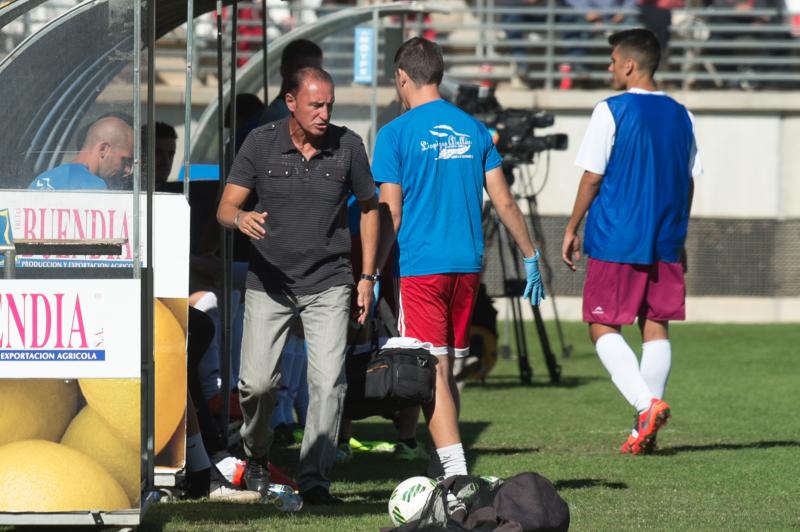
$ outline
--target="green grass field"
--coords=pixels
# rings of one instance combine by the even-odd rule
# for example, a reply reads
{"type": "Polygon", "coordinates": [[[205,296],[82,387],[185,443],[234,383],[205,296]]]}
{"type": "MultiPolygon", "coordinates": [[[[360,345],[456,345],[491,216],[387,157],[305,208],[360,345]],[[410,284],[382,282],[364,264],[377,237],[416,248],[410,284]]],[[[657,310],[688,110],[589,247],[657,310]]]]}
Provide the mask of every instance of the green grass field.
{"type": "MultiPolygon", "coordinates": [[[[606,376],[589,343],[584,324],[566,324],[565,332],[575,351],[563,364],[563,385],[550,386],[536,342],[529,355],[536,374],[533,386],[520,386],[515,360],[501,360],[485,385],[470,384],[463,395],[462,432],[472,473],[506,476],[525,471],[537,471],[551,479],[569,503],[573,530],[776,530],[800,528],[800,420],[797,413],[800,379],[800,329],[795,325],[678,325],[673,327],[673,370],[666,399],[673,405],[673,419],[659,436],[660,453],[650,456],[622,456],[616,451],[628,432],[633,413],[606,376]]],[[[307,508],[296,514],[280,514],[271,506],[204,503],[161,503],[150,508],[141,531],[269,530],[372,531],[391,525],[385,508],[390,492],[400,480],[424,472],[424,462],[403,462],[377,455],[357,454],[352,460],[335,468],[333,492],[348,502],[336,508],[307,508]]],[[[355,424],[355,437],[363,439],[390,439],[393,435],[391,424],[374,418],[355,424]]],[[[289,450],[282,458],[292,460],[297,450],[289,450]]],[[[634,329],[629,330],[629,339],[638,346],[634,329]]]]}

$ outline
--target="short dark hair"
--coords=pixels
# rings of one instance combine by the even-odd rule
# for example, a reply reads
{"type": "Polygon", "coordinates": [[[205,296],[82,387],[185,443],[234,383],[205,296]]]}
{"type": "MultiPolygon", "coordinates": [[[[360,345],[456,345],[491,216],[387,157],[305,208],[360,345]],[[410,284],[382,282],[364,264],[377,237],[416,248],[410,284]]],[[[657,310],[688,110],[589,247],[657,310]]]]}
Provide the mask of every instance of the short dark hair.
{"type": "MultiPolygon", "coordinates": [[[[174,127],[164,122],[158,121],[155,124],[155,136],[156,140],[161,139],[168,139],[177,140],[177,133],[174,127]]],[[[142,144],[146,146],[148,125],[144,123],[141,127],[141,134],[142,144]]]]}
{"type": "Polygon", "coordinates": [[[177,140],[177,132],[173,126],[164,122],[158,121],[155,124],[155,133],[156,139],[168,139],[177,140]]]}
{"type": "Polygon", "coordinates": [[[613,33],[608,39],[609,44],[614,48],[621,48],[632,57],[641,70],[649,72],[651,76],[655,73],[659,65],[661,54],[661,48],[657,38],[652,31],[642,28],[636,28],[613,33]]]}
{"type": "MultiPolygon", "coordinates": [[[[239,93],[236,97],[236,119],[237,129],[245,125],[250,121],[259,119],[264,110],[264,104],[257,95],[250,93],[239,93]]],[[[230,119],[231,103],[228,101],[224,115],[224,127],[230,127],[230,119]]]]}
{"type": "Polygon", "coordinates": [[[281,55],[281,60],[280,69],[282,77],[289,77],[292,73],[301,68],[308,66],[316,66],[308,64],[310,59],[312,61],[317,60],[321,61],[323,53],[320,47],[315,43],[306,39],[297,39],[288,43],[284,48],[281,55]]]}
{"type": "Polygon", "coordinates": [[[321,81],[327,82],[333,86],[334,82],[330,74],[322,68],[308,66],[293,72],[287,83],[287,92],[295,96],[296,96],[299,89],[302,83],[306,78],[310,78],[321,81]]]}
{"type": "Polygon", "coordinates": [[[394,63],[396,69],[402,69],[417,86],[430,85],[434,84],[438,86],[442,81],[444,70],[444,64],[441,47],[435,43],[421,37],[413,37],[402,44],[395,54],[394,63]]]}

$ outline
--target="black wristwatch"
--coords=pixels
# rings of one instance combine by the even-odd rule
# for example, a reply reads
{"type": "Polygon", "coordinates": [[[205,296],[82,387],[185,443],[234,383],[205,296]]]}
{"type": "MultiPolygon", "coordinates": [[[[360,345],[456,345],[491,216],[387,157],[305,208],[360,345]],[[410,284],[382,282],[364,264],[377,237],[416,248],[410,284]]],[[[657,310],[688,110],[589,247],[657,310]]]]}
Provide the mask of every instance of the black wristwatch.
{"type": "Polygon", "coordinates": [[[376,273],[377,274],[367,274],[363,273],[359,276],[361,280],[367,280],[372,282],[376,282],[380,280],[380,275],[376,273]]]}

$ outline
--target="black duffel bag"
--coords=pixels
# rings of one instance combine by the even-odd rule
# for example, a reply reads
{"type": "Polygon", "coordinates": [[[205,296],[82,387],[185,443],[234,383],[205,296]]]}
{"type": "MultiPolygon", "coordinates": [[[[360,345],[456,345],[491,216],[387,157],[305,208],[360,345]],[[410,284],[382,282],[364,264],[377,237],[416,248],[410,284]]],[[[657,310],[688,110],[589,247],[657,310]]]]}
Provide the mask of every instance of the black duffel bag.
{"type": "Polygon", "coordinates": [[[437,359],[426,350],[421,348],[383,348],[377,352],[367,365],[366,370],[364,396],[366,400],[389,401],[401,408],[427,403],[433,400],[435,393],[437,359]]]}

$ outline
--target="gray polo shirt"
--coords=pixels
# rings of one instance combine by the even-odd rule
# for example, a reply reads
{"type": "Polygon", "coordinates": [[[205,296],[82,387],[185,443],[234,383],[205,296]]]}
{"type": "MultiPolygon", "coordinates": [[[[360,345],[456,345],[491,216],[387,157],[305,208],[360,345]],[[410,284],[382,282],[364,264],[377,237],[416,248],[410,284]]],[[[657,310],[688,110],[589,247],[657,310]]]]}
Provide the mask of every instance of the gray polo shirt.
{"type": "Polygon", "coordinates": [[[255,129],[249,134],[236,157],[227,182],[255,190],[258,200],[254,210],[267,213],[264,239],[251,242],[256,251],[250,257],[247,288],[267,292],[287,292],[299,295],[317,293],[334,286],[353,283],[350,258],[350,235],[347,216],[347,199],[351,192],[360,200],[367,200],[375,195],[375,187],[364,146],[360,137],[348,129],[330,124],[320,150],[307,161],[291,142],[287,118],[255,129]]]}

